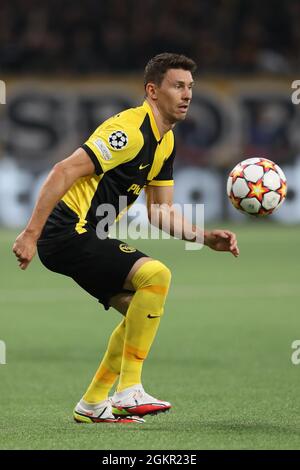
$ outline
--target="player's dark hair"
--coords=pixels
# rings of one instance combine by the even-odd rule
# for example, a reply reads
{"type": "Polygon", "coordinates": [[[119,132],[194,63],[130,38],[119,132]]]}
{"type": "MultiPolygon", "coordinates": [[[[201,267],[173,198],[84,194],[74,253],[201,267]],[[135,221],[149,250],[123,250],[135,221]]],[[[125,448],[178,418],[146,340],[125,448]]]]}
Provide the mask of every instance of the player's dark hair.
{"type": "Polygon", "coordinates": [[[159,86],[163,80],[164,76],[169,69],[181,69],[189,71],[193,73],[197,67],[195,62],[191,59],[182,54],[170,53],[161,53],[150,59],[145,68],[144,75],[144,86],[146,87],[147,83],[152,82],[159,86]]]}

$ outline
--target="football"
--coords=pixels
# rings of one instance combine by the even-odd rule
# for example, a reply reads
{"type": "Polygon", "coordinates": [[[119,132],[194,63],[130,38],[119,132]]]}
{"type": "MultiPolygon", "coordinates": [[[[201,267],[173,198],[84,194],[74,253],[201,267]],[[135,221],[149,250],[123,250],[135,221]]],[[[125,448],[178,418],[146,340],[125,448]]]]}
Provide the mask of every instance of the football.
{"type": "Polygon", "coordinates": [[[286,197],[287,191],[287,184],[285,175],[279,166],[270,160],[262,158],[248,158],[235,166],[229,175],[227,183],[227,193],[230,200],[234,207],[242,212],[252,215],[259,216],[265,216],[271,214],[282,204],[286,197]]]}

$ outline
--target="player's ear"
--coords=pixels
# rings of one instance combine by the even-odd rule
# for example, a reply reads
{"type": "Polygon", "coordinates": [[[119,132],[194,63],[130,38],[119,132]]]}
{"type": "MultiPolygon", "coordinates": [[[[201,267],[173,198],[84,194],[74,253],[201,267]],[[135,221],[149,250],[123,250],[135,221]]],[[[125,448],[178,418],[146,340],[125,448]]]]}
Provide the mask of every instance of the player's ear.
{"type": "Polygon", "coordinates": [[[146,96],[148,96],[152,99],[155,100],[157,99],[156,86],[153,82],[148,82],[150,83],[147,83],[145,88],[146,92],[146,96]]]}

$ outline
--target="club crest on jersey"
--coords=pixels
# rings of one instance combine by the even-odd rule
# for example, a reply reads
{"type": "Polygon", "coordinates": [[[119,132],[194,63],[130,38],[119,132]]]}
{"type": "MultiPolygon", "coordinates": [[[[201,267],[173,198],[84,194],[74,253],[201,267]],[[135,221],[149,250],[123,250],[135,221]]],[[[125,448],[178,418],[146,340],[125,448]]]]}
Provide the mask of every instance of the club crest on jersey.
{"type": "Polygon", "coordinates": [[[122,150],[128,143],[128,137],[125,132],[124,132],[120,130],[118,131],[114,131],[114,132],[110,134],[109,138],[108,138],[110,146],[115,150],[122,150]]]}
{"type": "Polygon", "coordinates": [[[120,250],[125,253],[132,253],[138,250],[135,249],[135,248],[128,245],[124,243],[123,243],[119,245],[120,250]]]}

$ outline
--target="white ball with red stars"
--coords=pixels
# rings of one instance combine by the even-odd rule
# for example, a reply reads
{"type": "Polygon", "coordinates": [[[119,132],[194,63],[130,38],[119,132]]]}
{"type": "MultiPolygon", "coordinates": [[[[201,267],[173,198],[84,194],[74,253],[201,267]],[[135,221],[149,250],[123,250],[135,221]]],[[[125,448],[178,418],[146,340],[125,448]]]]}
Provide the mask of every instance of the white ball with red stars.
{"type": "Polygon", "coordinates": [[[227,182],[227,193],[231,202],[236,209],[248,214],[258,216],[265,216],[271,214],[282,204],[286,197],[287,191],[287,184],[285,175],[279,166],[270,160],[256,157],[258,158],[250,158],[243,161],[236,165],[230,173],[227,182]]]}

